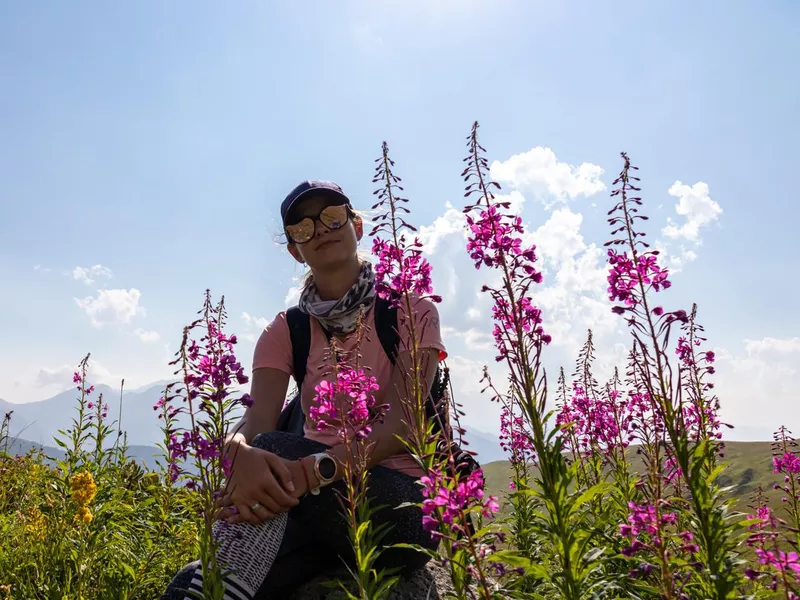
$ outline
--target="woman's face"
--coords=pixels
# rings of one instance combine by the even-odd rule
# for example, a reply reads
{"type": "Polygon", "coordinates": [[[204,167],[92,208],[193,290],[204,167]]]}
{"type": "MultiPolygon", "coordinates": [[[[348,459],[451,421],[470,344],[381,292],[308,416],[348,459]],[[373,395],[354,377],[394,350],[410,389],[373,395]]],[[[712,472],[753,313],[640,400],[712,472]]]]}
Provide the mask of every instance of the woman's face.
{"type": "MultiPolygon", "coordinates": [[[[312,237],[306,243],[294,243],[291,239],[288,247],[289,251],[297,261],[307,263],[314,271],[332,267],[353,259],[357,257],[357,245],[363,234],[363,224],[360,218],[348,216],[346,223],[337,229],[332,229],[325,225],[325,218],[320,219],[320,213],[327,207],[338,203],[325,196],[320,195],[303,199],[297,206],[293,207],[287,219],[287,224],[298,223],[305,218],[310,218],[314,224],[312,237]]],[[[307,222],[304,226],[309,227],[307,222]]]]}

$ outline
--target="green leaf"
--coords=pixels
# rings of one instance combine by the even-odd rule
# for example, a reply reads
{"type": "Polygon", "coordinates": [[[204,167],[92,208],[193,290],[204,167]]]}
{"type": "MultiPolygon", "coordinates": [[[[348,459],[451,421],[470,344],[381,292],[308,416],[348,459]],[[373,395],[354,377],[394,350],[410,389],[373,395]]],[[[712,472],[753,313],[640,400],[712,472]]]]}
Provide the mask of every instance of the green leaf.
{"type": "Polygon", "coordinates": [[[528,575],[542,579],[549,579],[549,572],[543,565],[533,562],[528,558],[516,551],[499,551],[491,554],[487,557],[490,562],[499,562],[516,568],[520,567],[524,569],[528,575]]]}

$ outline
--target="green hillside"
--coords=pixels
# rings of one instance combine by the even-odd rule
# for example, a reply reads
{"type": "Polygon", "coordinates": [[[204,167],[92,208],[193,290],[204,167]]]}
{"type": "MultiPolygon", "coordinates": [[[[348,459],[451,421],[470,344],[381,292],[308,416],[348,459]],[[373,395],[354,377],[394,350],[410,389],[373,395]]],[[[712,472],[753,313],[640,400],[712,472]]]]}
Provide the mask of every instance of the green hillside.
{"type": "MultiPolygon", "coordinates": [[[[781,497],[785,494],[780,490],[773,490],[772,486],[777,483],[783,484],[782,476],[772,473],[772,442],[726,442],[724,456],[721,461],[727,465],[719,481],[722,485],[733,486],[732,494],[737,498],[737,510],[747,511],[756,487],[760,485],[769,501],[772,508],[778,509],[781,504],[781,497]]],[[[510,479],[510,464],[506,461],[496,461],[484,465],[484,472],[488,491],[501,499],[505,498],[509,490],[508,486],[510,479]]],[[[642,464],[632,447],[631,457],[634,472],[642,472],[642,464]]]]}

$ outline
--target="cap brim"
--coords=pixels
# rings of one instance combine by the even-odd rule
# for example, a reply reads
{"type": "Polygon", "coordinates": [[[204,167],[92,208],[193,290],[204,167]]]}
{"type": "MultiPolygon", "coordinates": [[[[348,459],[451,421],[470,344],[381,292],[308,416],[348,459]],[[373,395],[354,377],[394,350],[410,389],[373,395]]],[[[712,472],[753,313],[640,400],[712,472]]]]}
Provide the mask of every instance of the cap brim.
{"type": "Polygon", "coordinates": [[[285,224],[286,218],[297,205],[304,200],[310,197],[317,196],[323,196],[335,198],[339,200],[344,204],[351,204],[350,199],[343,193],[327,188],[311,188],[297,195],[285,209],[283,220],[285,224]]]}

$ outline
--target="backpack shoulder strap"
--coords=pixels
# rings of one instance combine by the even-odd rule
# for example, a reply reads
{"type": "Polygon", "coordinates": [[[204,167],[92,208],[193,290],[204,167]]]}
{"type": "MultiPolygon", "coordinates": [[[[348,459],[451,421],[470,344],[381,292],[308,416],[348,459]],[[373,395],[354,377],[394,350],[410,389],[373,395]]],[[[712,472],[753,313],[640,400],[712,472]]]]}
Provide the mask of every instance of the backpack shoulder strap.
{"type": "Polygon", "coordinates": [[[375,323],[378,336],[382,346],[392,365],[394,365],[397,357],[400,341],[398,327],[397,308],[387,300],[379,296],[375,300],[375,323]]]}
{"type": "Polygon", "coordinates": [[[287,322],[289,329],[292,348],[294,378],[299,389],[305,376],[310,348],[311,339],[310,316],[306,313],[302,312],[299,307],[295,306],[287,310],[287,322]]]}

